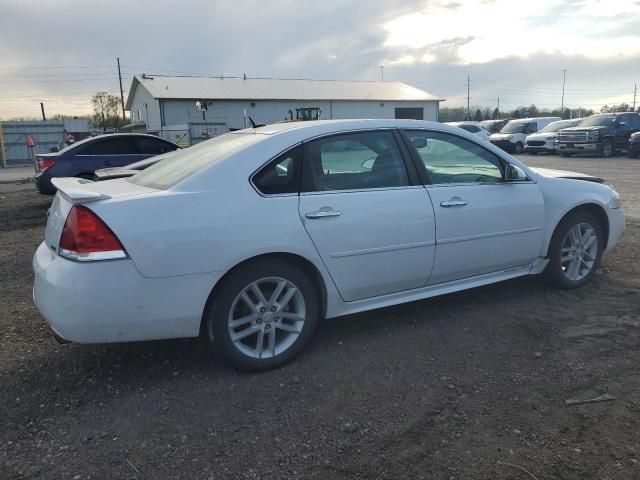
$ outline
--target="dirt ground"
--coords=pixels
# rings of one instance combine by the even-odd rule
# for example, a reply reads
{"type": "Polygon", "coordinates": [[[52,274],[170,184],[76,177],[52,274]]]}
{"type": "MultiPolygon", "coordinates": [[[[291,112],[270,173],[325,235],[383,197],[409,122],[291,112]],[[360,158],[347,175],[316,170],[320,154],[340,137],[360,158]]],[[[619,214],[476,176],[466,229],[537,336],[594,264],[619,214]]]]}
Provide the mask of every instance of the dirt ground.
{"type": "Polygon", "coordinates": [[[323,321],[309,349],[298,360],[282,369],[256,375],[239,374],[227,368],[197,340],[187,340],[96,346],[57,344],[32,302],[31,257],[42,236],[49,199],[36,194],[31,185],[1,185],[0,190],[0,473],[1,479],[348,479],[638,479],[640,471],[640,162],[620,157],[610,159],[521,156],[529,165],[569,169],[603,176],[621,192],[629,221],[621,245],[606,257],[602,267],[588,287],[568,292],[548,289],[538,278],[533,277],[348,317],[323,321]],[[564,399],[588,399],[604,394],[613,395],[616,400],[568,407],[564,399]]]}

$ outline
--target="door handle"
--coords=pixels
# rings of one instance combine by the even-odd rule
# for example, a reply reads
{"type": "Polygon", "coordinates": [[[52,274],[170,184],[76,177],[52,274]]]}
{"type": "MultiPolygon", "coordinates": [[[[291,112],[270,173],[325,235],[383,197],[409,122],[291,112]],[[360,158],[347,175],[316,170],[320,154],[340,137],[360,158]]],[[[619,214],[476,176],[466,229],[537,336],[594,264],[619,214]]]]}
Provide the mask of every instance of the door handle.
{"type": "Polygon", "coordinates": [[[444,208],[457,207],[466,206],[467,202],[459,198],[455,197],[447,201],[441,201],[440,206],[444,208]]]}
{"type": "Polygon", "coordinates": [[[307,212],[304,216],[308,219],[316,219],[328,217],[336,217],[341,215],[340,211],[329,209],[319,209],[321,210],[307,212]]]}

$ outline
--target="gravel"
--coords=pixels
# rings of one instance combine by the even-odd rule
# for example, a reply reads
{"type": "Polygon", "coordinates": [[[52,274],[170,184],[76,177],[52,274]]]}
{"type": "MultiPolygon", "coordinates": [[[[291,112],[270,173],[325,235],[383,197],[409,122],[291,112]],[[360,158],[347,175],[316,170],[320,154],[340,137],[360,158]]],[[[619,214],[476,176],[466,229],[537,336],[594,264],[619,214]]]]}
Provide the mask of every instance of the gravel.
{"type": "Polygon", "coordinates": [[[629,222],[621,245],[608,256],[589,286],[570,292],[549,289],[535,276],[422,301],[322,322],[308,350],[295,362],[279,370],[256,375],[241,374],[227,368],[196,339],[112,345],[58,345],[31,301],[31,257],[43,234],[45,214],[51,199],[34,193],[32,185],[0,185],[0,424],[0,479],[162,479],[288,479],[364,478],[485,479],[508,478],[566,479],[640,479],[640,341],[640,162],[620,157],[610,159],[521,156],[527,164],[595,173],[613,183],[622,195],[629,222]],[[610,393],[617,400],[567,407],[563,399],[596,397],[610,393]]]}

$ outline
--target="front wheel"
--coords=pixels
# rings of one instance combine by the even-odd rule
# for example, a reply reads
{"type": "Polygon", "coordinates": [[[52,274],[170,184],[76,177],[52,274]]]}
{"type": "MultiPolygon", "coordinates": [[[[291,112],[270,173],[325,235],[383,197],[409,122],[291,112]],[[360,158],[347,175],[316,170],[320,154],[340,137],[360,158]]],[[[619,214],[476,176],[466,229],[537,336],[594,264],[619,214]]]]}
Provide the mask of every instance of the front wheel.
{"type": "Polygon", "coordinates": [[[249,371],[260,371],[278,367],[292,360],[310,339],[317,324],[319,313],[318,296],[313,284],[305,273],[293,264],[277,259],[266,259],[249,264],[230,274],[210,301],[205,320],[205,334],[207,340],[220,350],[226,360],[239,369],[249,371]]]}
{"type": "Polygon", "coordinates": [[[602,145],[601,150],[601,156],[604,158],[608,158],[612,156],[614,152],[614,148],[613,143],[611,140],[605,140],[602,145]]]}
{"type": "Polygon", "coordinates": [[[601,225],[594,216],[586,212],[577,212],[563,219],[557,227],[553,235],[549,248],[549,262],[544,272],[546,279],[557,288],[570,289],[581,287],[590,280],[600,263],[604,241],[601,225]]]}
{"type": "Polygon", "coordinates": [[[513,148],[515,154],[519,154],[522,153],[523,149],[523,145],[521,142],[517,142],[513,148]]]}

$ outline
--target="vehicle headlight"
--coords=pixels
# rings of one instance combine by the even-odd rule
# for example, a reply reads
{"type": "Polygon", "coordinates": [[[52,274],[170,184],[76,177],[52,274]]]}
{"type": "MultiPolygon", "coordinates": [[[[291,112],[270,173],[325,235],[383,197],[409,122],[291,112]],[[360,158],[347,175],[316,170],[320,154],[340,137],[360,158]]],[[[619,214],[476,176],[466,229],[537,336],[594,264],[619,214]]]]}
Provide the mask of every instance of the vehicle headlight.
{"type": "Polygon", "coordinates": [[[612,196],[608,204],[609,208],[614,209],[619,209],[620,207],[620,196],[618,192],[610,186],[610,187],[612,191],[612,196]]]}
{"type": "Polygon", "coordinates": [[[595,131],[591,132],[588,132],[587,135],[587,140],[596,141],[598,140],[599,136],[599,131],[595,131]]]}

